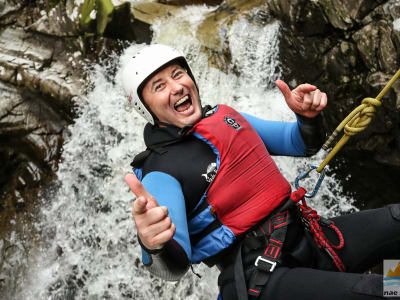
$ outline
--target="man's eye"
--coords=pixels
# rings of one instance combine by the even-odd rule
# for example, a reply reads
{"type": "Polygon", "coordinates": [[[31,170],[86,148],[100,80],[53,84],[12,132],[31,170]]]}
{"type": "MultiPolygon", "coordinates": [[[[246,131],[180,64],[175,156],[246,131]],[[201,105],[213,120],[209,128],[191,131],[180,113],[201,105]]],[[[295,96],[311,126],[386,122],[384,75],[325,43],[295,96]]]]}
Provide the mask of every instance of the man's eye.
{"type": "Polygon", "coordinates": [[[161,90],[161,89],[163,85],[164,84],[159,83],[161,84],[156,85],[155,87],[155,91],[157,91],[161,90]]]}
{"type": "Polygon", "coordinates": [[[183,73],[183,71],[177,71],[175,72],[173,77],[176,78],[180,77],[183,73]]]}

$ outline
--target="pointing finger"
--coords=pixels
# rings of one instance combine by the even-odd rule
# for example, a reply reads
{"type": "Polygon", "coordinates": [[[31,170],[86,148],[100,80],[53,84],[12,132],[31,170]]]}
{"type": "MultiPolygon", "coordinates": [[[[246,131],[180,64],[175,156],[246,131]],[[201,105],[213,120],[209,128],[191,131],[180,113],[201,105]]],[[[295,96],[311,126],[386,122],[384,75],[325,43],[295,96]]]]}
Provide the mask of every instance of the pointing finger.
{"type": "Polygon", "coordinates": [[[152,198],[152,195],[146,191],[146,190],[142,184],[135,175],[130,173],[125,176],[125,180],[128,185],[133,193],[138,197],[152,198]]]}

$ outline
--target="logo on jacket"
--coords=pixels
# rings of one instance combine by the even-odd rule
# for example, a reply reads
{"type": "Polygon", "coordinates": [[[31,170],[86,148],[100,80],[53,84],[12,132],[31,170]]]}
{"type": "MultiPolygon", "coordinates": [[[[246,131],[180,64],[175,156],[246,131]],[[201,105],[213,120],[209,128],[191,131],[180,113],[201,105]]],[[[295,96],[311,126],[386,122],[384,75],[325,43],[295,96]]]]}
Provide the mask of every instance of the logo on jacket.
{"type": "Polygon", "coordinates": [[[232,127],[236,130],[240,130],[241,129],[241,125],[237,122],[236,121],[236,120],[231,117],[227,116],[226,117],[225,115],[224,120],[226,124],[231,126],[232,127]]]}
{"type": "Polygon", "coordinates": [[[210,183],[213,181],[216,175],[217,171],[217,166],[215,162],[211,163],[210,164],[207,168],[207,173],[200,175],[203,176],[204,176],[206,181],[210,183]]]}

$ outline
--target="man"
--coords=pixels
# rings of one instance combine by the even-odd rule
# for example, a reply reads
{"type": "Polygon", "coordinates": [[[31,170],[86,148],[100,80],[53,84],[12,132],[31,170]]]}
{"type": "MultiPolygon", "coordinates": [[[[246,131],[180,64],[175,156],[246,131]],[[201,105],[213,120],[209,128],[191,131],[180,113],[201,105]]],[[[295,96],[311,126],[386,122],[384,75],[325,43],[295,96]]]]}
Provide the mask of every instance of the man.
{"type": "Polygon", "coordinates": [[[136,175],[129,174],[124,178],[137,198],[133,206],[133,217],[137,228],[139,241],[143,249],[143,262],[153,274],[168,280],[179,280],[193,263],[217,264],[221,271],[219,282],[223,299],[247,299],[247,294],[251,297],[285,299],[301,298],[322,299],[370,299],[382,297],[382,276],[335,272],[343,262],[349,272],[362,272],[386,259],[400,254],[400,207],[396,205],[372,211],[336,218],[335,222],[341,232],[330,230],[331,223],[325,222],[326,228],[320,232],[322,246],[315,243],[311,234],[303,227],[297,206],[293,205],[290,186],[280,173],[269,154],[303,156],[316,154],[324,139],[320,113],[327,104],[327,96],[311,84],[303,84],[291,91],[283,81],[276,82],[291,110],[296,114],[297,122],[291,123],[265,121],[237,111],[225,105],[219,105],[213,108],[201,106],[197,85],[188,63],[180,53],[166,45],[152,45],[141,50],[126,65],[123,72],[124,87],[135,109],[149,122],[143,132],[147,150],[136,156],[132,164],[136,175]],[[342,232],[347,244],[336,247],[329,242],[342,241],[342,232]],[[363,232],[368,225],[373,223],[373,229],[363,232]]]}

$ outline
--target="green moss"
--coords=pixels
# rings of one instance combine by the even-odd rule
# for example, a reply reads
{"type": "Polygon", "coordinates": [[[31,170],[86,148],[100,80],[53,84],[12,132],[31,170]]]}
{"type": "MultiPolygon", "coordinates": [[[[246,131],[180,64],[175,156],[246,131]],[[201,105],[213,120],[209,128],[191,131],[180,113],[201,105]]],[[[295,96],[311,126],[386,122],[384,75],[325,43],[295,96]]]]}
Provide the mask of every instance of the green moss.
{"type": "Polygon", "coordinates": [[[95,23],[95,20],[91,19],[90,15],[95,8],[96,4],[96,0],[86,0],[83,5],[81,11],[81,13],[80,26],[82,30],[88,32],[92,31],[92,28],[95,23]]]}
{"type": "Polygon", "coordinates": [[[111,21],[114,10],[114,6],[111,0],[85,0],[85,1],[82,7],[81,13],[80,26],[83,31],[90,32],[95,32],[101,36],[103,34],[108,23],[111,21]],[[95,19],[90,18],[93,11],[95,11],[96,15],[95,19]]]}
{"type": "Polygon", "coordinates": [[[111,0],[98,0],[96,1],[97,7],[97,17],[96,15],[97,23],[97,33],[101,35],[103,34],[105,29],[107,25],[111,20],[112,18],[112,14],[114,10],[114,5],[113,5],[111,0]]]}

